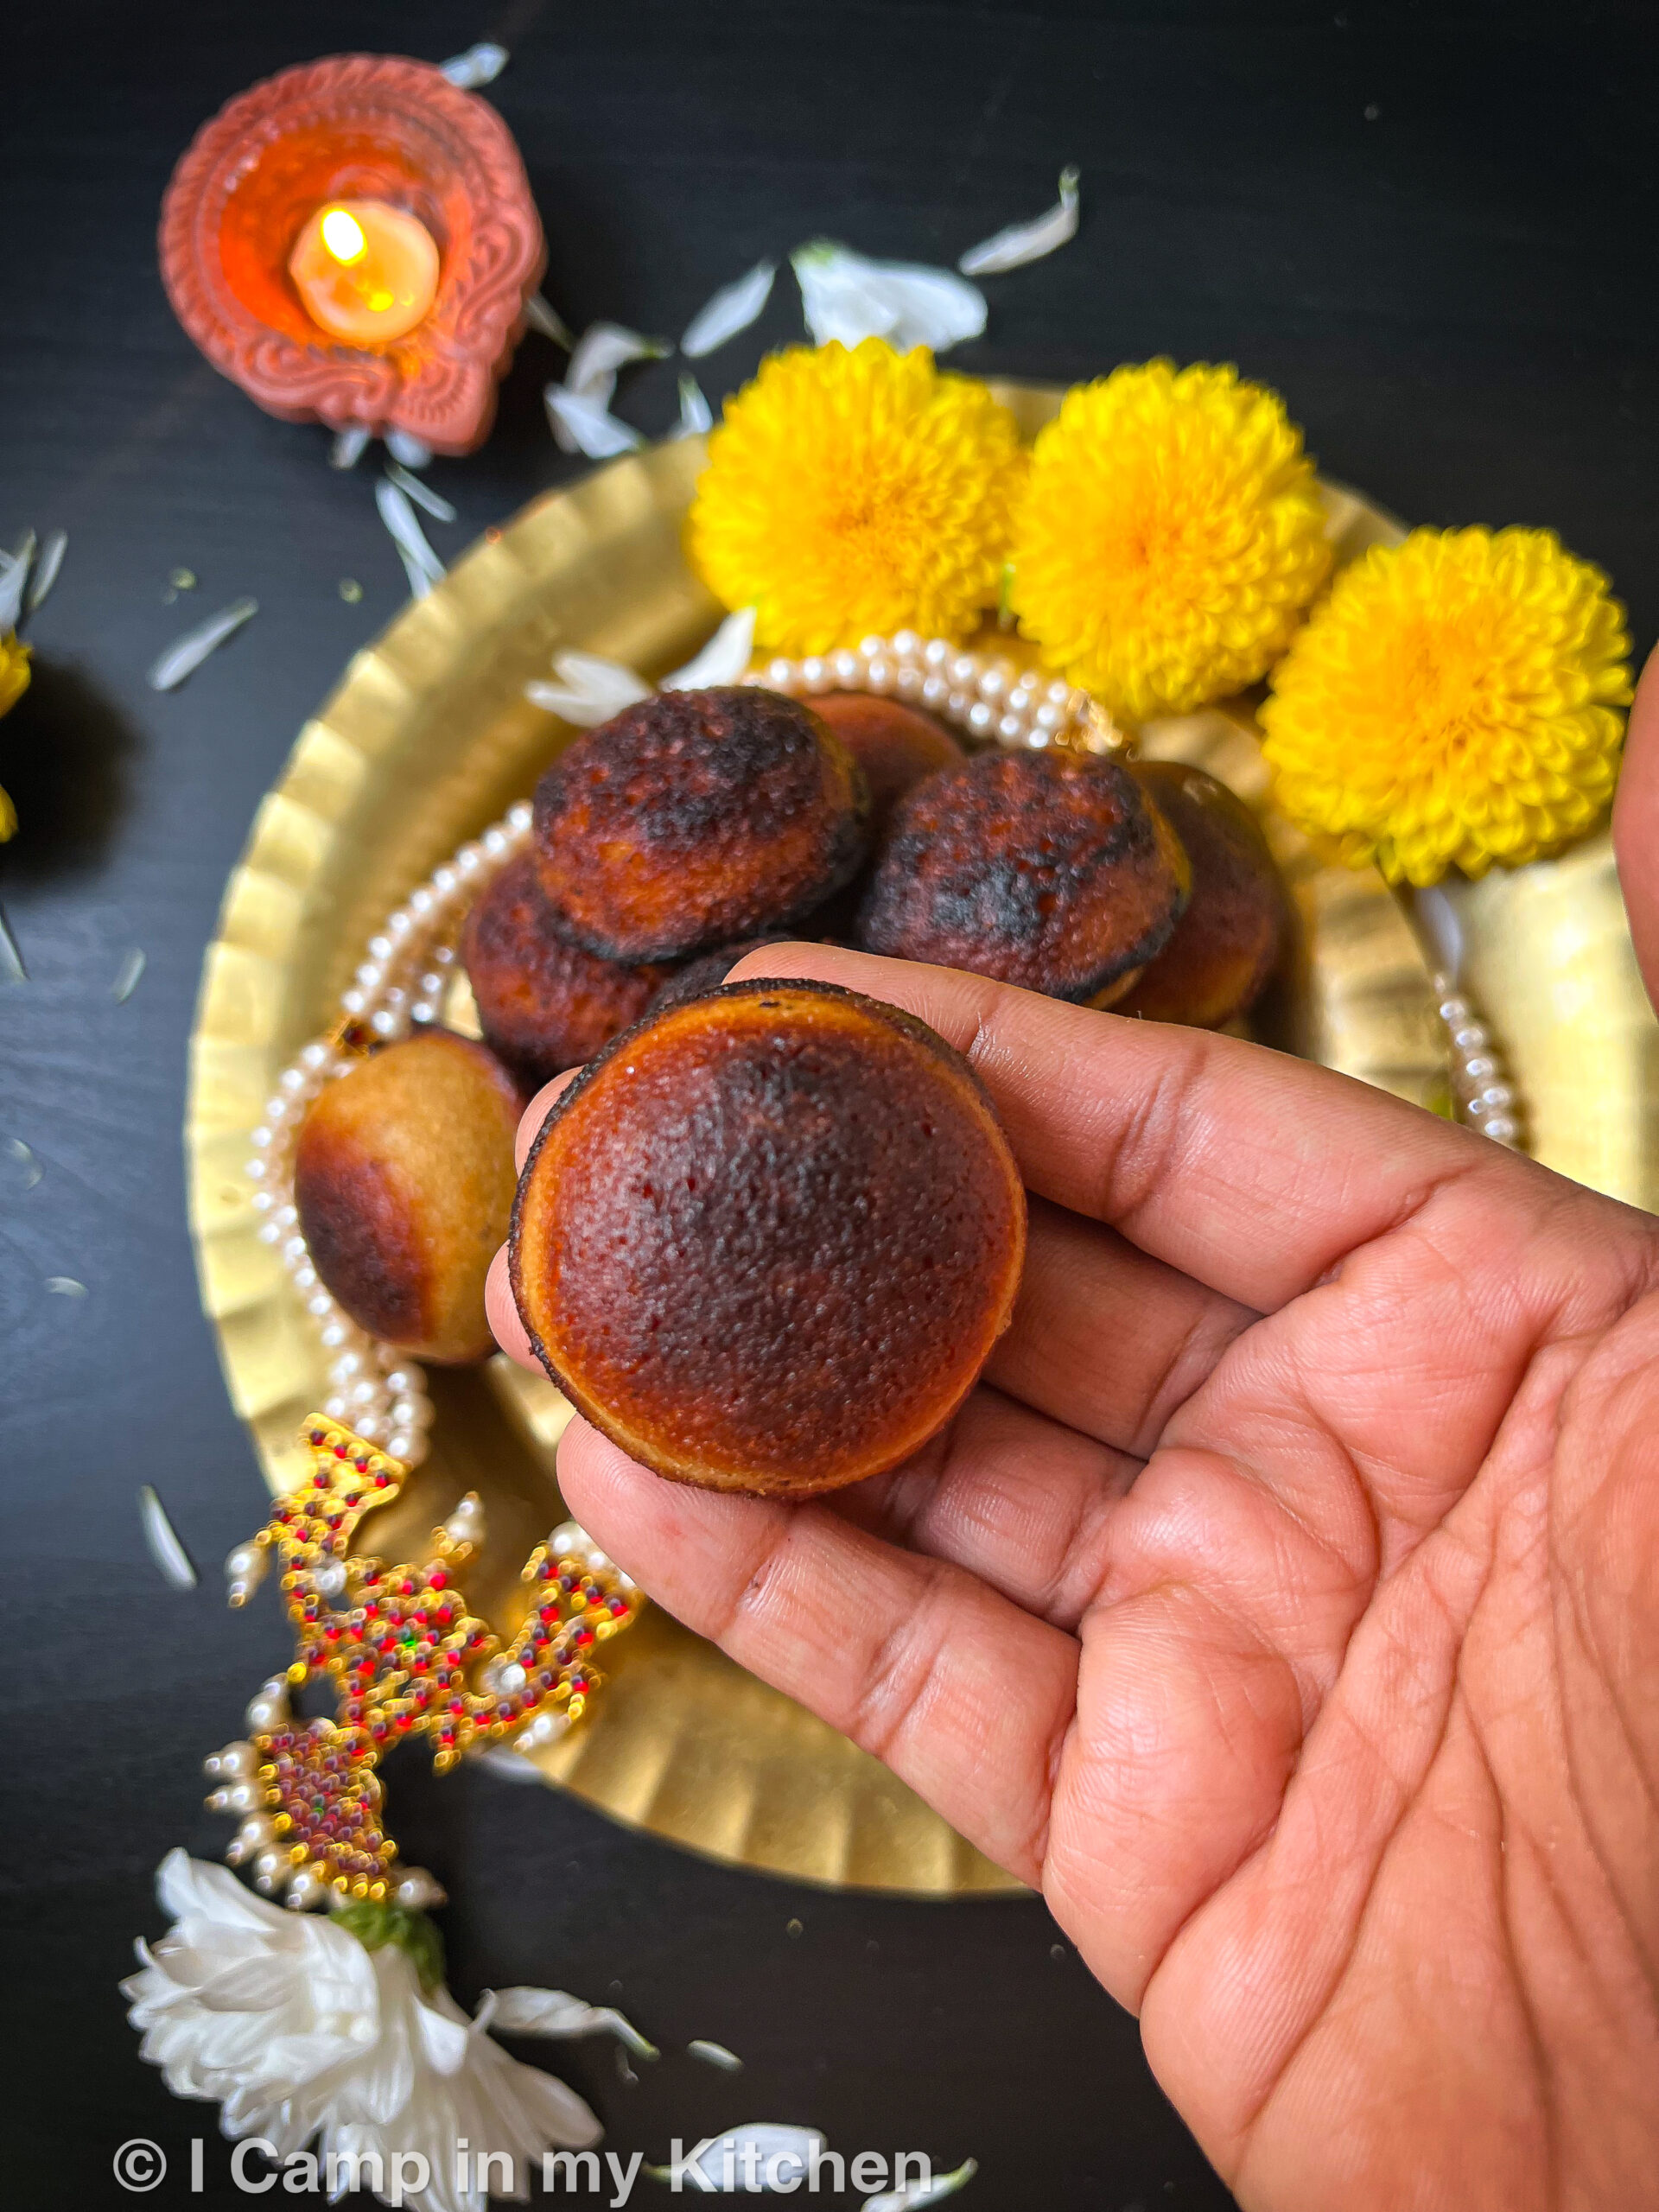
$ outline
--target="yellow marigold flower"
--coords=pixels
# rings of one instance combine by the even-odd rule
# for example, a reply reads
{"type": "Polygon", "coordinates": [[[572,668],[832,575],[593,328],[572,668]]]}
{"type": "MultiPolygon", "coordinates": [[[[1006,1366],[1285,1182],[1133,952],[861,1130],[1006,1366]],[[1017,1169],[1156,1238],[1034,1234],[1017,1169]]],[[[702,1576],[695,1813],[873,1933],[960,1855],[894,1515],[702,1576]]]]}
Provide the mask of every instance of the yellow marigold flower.
{"type": "Polygon", "coordinates": [[[1389,881],[1433,884],[1453,865],[1478,876],[1494,861],[1516,866],[1553,852],[1591,827],[1612,795],[1630,680],[1624,613],[1599,569],[1569,555],[1548,531],[1417,530],[1398,549],[1375,548],[1342,574],[1277,671],[1262,717],[1279,804],[1307,831],[1335,841],[1351,865],[1375,862],[1389,881]]]}
{"type": "MultiPolygon", "coordinates": [[[[3,715],[26,690],[29,681],[29,648],[20,644],[15,634],[0,635],[0,715],[3,715]]],[[[8,840],[16,830],[16,818],[14,806],[3,787],[0,785],[0,842],[8,840]]]]}
{"type": "Polygon", "coordinates": [[[850,351],[838,343],[790,349],[765,360],[756,378],[729,404],[711,443],[688,524],[692,560],[715,594],[729,609],[756,607],[756,645],[786,653],[813,654],[905,628],[958,639],[996,598],[1007,544],[1012,493],[1023,464],[1014,417],[978,381],[938,371],[925,348],[899,356],[884,340],[869,337],[850,351]]]}
{"type": "Polygon", "coordinates": [[[1128,720],[1191,709],[1259,680],[1287,646],[1304,610],[1326,578],[1331,557],[1315,472],[1277,394],[1239,378],[1233,367],[1197,365],[1180,371],[1160,359],[1074,389],[1037,439],[1015,525],[1011,605],[1046,662],[1128,720]]]}

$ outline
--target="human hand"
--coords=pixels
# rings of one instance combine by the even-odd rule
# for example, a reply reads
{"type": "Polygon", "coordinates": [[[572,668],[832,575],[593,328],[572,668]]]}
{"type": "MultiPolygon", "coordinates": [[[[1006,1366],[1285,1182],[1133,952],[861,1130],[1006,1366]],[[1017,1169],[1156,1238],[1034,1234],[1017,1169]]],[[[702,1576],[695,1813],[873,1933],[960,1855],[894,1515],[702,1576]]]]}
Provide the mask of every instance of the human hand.
{"type": "MultiPolygon", "coordinates": [[[[1013,1324],[952,1429],[906,1469],[797,1508],[661,1483],[578,1421],[560,1452],[565,1499],[597,1539],[676,1615],[883,1758],[963,1834],[1035,1887],[1111,1993],[1138,2012],[1154,2070],[1243,2204],[1275,2212],[1654,2203],[1659,2160],[1659,1224],[1344,1077],[1230,1039],[1082,1011],[964,975],[799,945],[753,955],[735,973],[819,976],[909,1007],[965,1052],[992,1093],[1033,1198],[1027,1273],[1013,1324]]],[[[527,1358],[499,1266],[492,1309],[504,1345],[527,1358]]]]}

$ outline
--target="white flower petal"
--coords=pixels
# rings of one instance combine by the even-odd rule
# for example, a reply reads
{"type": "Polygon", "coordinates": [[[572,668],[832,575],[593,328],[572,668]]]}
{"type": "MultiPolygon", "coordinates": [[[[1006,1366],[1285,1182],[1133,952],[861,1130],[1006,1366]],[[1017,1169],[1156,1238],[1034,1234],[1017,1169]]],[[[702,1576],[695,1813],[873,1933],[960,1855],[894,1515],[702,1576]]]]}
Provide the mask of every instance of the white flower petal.
{"type": "Polygon", "coordinates": [[[366,428],[357,426],[338,432],[331,443],[328,458],[330,467],[342,471],[348,470],[356,466],[370,442],[371,434],[366,428]]]}
{"type": "Polygon", "coordinates": [[[429,466],[433,457],[432,448],[423,442],[399,429],[391,429],[385,433],[385,442],[388,452],[394,461],[410,469],[419,469],[429,466]]]}
{"type": "Polygon", "coordinates": [[[830,241],[817,241],[798,249],[791,258],[801,290],[806,326],[816,345],[837,340],[850,347],[871,335],[886,338],[900,353],[923,345],[937,353],[982,333],[986,324],[987,303],[976,287],[950,270],[922,265],[874,261],[830,241]]]}
{"type": "Polygon", "coordinates": [[[388,463],[385,472],[387,478],[411,500],[438,521],[451,524],[458,519],[457,511],[450,502],[434,491],[417,476],[397,461],[388,463]]]}
{"type": "Polygon", "coordinates": [[[696,378],[688,373],[679,377],[680,416],[677,427],[669,435],[673,439],[704,434],[713,429],[713,413],[696,378]]]}
{"type": "Polygon", "coordinates": [[[31,529],[16,555],[0,553],[0,636],[14,630],[22,611],[25,590],[35,550],[35,535],[31,529]]]}
{"type": "Polygon", "coordinates": [[[709,2039],[696,2038],[686,2046],[688,2055],[727,2071],[734,2072],[744,2070],[744,2062],[727,2047],[709,2039]]]}
{"type": "Polygon", "coordinates": [[[754,2122],[742,2124],[717,2136],[702,2139],[685,2158],[679,2170],[683,2182],[704,2193],[756,2193],[765,2188],[764,2176],[769,2160],[785,2157],[799,2163],[779,2171],[779,2178],[792,2177],[798,2185],[810,2174],[812,2157],[824,2149],[826,2139],[820,2132],[788,2124],[754,2122]],[[746,2180],[745,2152],[752,2146],[755,2155],[747,2168],[760,2177],[753,2186],[746,2180]]]}
{"type": "Polygon", "coordinates": [[[244,596],[183,634],[157,658],[147,674],[149,685],[158,691],[170,691],[188,678],[221,645],[258,612],[257,600],[244,596]]]}
{"type": "Polygon", "coordinates": [[[970,2157],[958,2168],[949,2173],[931,2177],[927,2182],[906,2183],[903,2188],[867,2198],[861,2212],[920,2212],[920,2209],[935,2203],[957,2192],[977,2171],[977,2161],[970,2157]]]}
{"type": "Polygon", "coordinates": [[[964,276],[974,276],[1007,272],[1050,254],[1074,237],[1078,226],[1080,171],[1070,165],[1060,173],[1058,203],[1041,216],[1024,223],[1011,225],[962,254],[957,266],[964,276]]]}
{"type": "Polygon", "coordinates": [[[489,2023],[493,2031],[561,2039],[597,2033],[613,2033],[638,2056],[655,2059],[658,2050],[614,2008],[594,2006],[566,1993],[530,1986],[517,1986],[485,1994],[494,1999],[489,2023]]]}
{"type": "Polygon", "coordinates": [[[439,69],[452,85],[462,89],[475,89],[493,82],[508,65],[508,49],[494,41],[479,41],[465,52],[438,64],[439,69]]]}
{"type": "Polygon", "coordinates": [[[682,336],[679,351],[689,359],[700,359],[721,346],[756,321],[766,305],[775,281],[777,264],[763,260],[738,279],[716,291],[696,315],[682,336]]]}
{"type": "Polygon", "coordinates": [[[147,1546],[161,1573],[172,1587],[181,1590],[197,1587],[198,1575],[153,1486],[143,1484],[138,1492],[140,1518],[147,1546]]]}
{"type": "Polygon", "coordinates": [[[575,341],[573,334],[563,319],[540,293],[531,296],[524,304],[524,315],[527,325],[562,346],[569,353],[574,350],[575,341]]]}
{"type": "Polygon", "coordinates": [[[67,549],[67,533],[60,529],[50,532],[42,542],[35,561],[33,579],[27,595],[25,612],[33,613],[42,604],[55,582],[67,549]]]}
{"type": "Polygon", "coordinates": [[[689,690],[731,684],[745,671],[752,657],[756,608],[749,606],[728,617],[697,655],[680,670],[662,679],[661,690],[689,690]]]}
{"type": "Polygon", "coordinates": [[[379,514],[399,553],[413,597],[424,597],[446,574],[444,564],[424,536],[408,495],[385,475],[375,485],[375,499],[379,514]]]}
{"type": "Polygon", "coordinates": [[[544,387],[544,399],[555,440],[565,452],[579,452],[592,459],[606,459],[639,449],[645,442],[639,433],[609,413],[606,405],[569,391],[556,383],[544,387]]]}
{"type": "Polygon", "coordinates": [[[617,370],[636,360],[663,358],[670,349],[661,342],[612,322],[601,321],[591,325],[582,334],[572,352],[564,381],[566,391],[607,408],[614,392],[617,370]]]}
{"type": "Polygon", "coordinates": [[[594,727],[652,694],[650,686],[633,671],[619,663],[583,652],[569,650],[556,656],[554,665],[559,683],[534,683],[525,685],[525,695],[532,702],[581,727],[594,727]]]}

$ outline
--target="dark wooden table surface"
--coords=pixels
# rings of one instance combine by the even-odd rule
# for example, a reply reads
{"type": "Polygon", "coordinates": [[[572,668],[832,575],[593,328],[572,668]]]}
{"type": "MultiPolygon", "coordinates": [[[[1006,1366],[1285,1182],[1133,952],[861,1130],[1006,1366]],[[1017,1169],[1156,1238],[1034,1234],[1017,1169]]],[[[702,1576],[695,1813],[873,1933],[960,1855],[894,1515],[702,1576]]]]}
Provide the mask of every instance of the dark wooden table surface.
{"type": "MultiPolygon", "coordinates": [[[[10,2045],[2,2195],[12,2208],[118,2203],[111,2154],[135,2134],[165,2146],[175,2174],[149,2201],[183,2203],[187,2139],[205,2133],[207,2195],[233,2196],[210,2109],[175,2104],[138,2057],[115,1990],[135,1934],[159,1932],[152,1872],[174,1843],[216,1857],[226,1829],[200,1809],[200,1758],[234,1732],[250,1687],[286,1656],[271,1606],[227,1615],[213,1563],[257,1521],[264,1496],[199,1312],[185,1226],[179,1133],[191,1003],[226,874],[301,721],[404,594],[363,472],[331,473],[322,432],[270,421],[200,360],[171,319],[156,278],[153,224],[169,168],[199,123],[238,88],[285,64],[356,47],[441,58],[488,35],[513,52],[491,94],[520,140],[550,239],[550,296],[575,326],[601,316],[673,333],[717,283],[812,235],[936,262],[1047,200],[1063,161],[1084,169],[1084,229],[1056,259],[993,283],[990,328],[960,365],[1069,380],[1155,353],[1231,360],[1284,390],[1324,467],[1414,520],[1548,523],[1613,573],[1645,645],[1659,617],[1659,296],[1654,278],[1656,39],[1648,6],[1244,4],[1236,0],[785,5],[778,0],[401,1],[57,0],[8,19],[0,143],[0,537],[66,527],[69,558],[35,626],[35,685],[0,731],[0,773],[22,817],[0,885],[29,980],[0,986],[0,1137],[30,1147],[39,1179],[0,1141],[0,1455],[4,1500],[4,1990],[25,2031],[10,2045]],[[143,671],[189,618],[246,592],[258,619],[176,696],[148,691],[143,671]],[[135,1492],[153,1482],[206,1574],[189,1595],[164,1586],[141,1542],[135,1492]],[[132,947],[147,964],[125,1003],[111,987],[132,947]],[[175,568],[200,588],[165,605],[175,568]]],[[[606,2044],[563,2047],[556,2063],[598,2104],[617,2147],[647,2153],[749,2116],[811,2121],[838,2144],[978,2157],[975,2212],[1187,2212],[1230,2201],[1149,2078],[1135,2037],[1034,1900],[931,1904],[819,1891],[703,1864],[555,1796],[472,1772],[397,1780],[399,1834],[456,1890],[446,1922],[454,1992],[535,1980],[620,2001],[667,2048],[714,2037],[748,2060],[736,2081],[673,2056],[626,2086],[606,2044]]],[[[550,442],[538,393],[559,358],[532,339],[512,373],[488,449],[430,472],[461,519],[432,534],[447,553],[575,469],[550,442]]],[[[799,327],[784,281],[764,323],[706,365],[715,393],[799,327]]],[[[666,366],[627,380],[620,404],[649,432],[673,416],[666,366]]]]}

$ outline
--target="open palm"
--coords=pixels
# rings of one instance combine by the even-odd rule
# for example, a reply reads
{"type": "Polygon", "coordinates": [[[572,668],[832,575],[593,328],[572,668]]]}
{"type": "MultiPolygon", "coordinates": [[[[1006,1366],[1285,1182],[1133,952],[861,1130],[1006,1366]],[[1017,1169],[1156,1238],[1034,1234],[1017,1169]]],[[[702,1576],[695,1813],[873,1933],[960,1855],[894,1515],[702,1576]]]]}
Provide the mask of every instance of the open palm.
{"type": "MultiPolygon", "coordinates": [[[[1139,2013],[1154,2069],[1243,2203],[1264,2207],[1641,2205],[1659,2191],[1659,1224],[1338,1076],[1226,1039],[1103,1017],[966,976],[809,947],[755,955],[737,973],[821,976],[909,1007],[967,1053],[994,1097],[1033,1198],[1029,1266],[1014,1323],[954,1427],[906,1468],[827,1501],[791,1508],[660,1483],[580,1422],[563,1446],[561,1482],[572,1510],[669,1610],[880,1757],[982,1849],[1037,1887],[1106,1987],[1139,2013]]],[[[519,1357],[524,1342],[497,1282],[498,1332],[519,1357]]]]}

